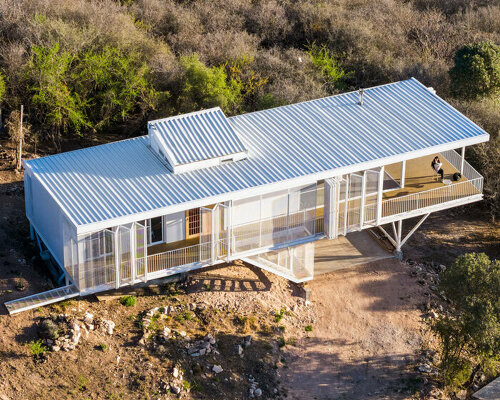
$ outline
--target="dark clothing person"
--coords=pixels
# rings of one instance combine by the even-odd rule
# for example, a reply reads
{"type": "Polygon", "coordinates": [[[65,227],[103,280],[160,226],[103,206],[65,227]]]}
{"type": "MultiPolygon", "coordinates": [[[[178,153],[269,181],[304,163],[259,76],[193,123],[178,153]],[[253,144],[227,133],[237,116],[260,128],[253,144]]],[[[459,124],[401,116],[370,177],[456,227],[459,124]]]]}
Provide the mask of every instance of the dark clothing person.
{"type": "Polygon", "coordinates": [[[431,166],[436,172],[436,173],[440,174],[442,181],[444,178],[444,172],[442,168],[441,169],[442,164],[438,158],[436,157],[431,164],[431,166]]]}

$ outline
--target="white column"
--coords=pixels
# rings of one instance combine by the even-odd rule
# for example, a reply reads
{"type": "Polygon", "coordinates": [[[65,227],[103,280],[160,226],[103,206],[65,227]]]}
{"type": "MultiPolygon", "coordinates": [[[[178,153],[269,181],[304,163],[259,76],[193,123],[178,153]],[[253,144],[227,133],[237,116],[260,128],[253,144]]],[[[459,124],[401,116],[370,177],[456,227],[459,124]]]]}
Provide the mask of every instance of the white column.
{"type": "Polygon", "coordinates": [[[115,227],[117,228],[114,228],[114,243],[115,265],[116,270],[115,277],[115,286],[117,290],[120,286],[120,252],[119,239],[120,241],[119,227],[115,227]]]}
{"type": "MultiPolygon", "coordinates": [[[[147,232],[148,234],[146,221],[144,221],[144,244],[143,242],[144,250],[144,258],[143,262],[144,266],[144,279],[146,283],[148,280],[148,257],[147,238],[147,232]]],[[[164,235],[164,240],[166,239],[166,235],[164,235]]]]}
{"type": "Polygon", "coordinates": [[[348,219],[348,210],[349,190],[349,175],[346,175],[346,181],[345,200],[344,220],[344,237],[347,233],[348,219]]]}
{"type": "Polygon", "coordinates": [[[401,246],[402,228],[402,219],[398,221],[397,246],[397,251],[401,251],[401,246]]]}
{"type": "Polygon", "coordinates": [[[463,174],[464,165],[465,159],[465,146],[461,148],[461,162],[460,173],[463,174]]]}
{"type": "Polygon", "coordinates": [[[364,222],[364,210],[365,206],[366,182],[366,171],[367,170],[363,171],[362,182],[361,198],[360,215],[360,229],[362,229],[364,222]]]}
{"type": "Polygon", "coordinates": [[[382,215],[383,187],[385,168],[383,165],[380,169],[378,182],[377,195],[377,205],[376,224],[380,226],[380,222],[382,215]]]}
{"type": "Polygon", "coordinates": [[[405,186],[405,182],[406,164],[406,160],[403,160],[401,164],[401,173],[400,184],[401,188],[404,188],[405,186]]]}

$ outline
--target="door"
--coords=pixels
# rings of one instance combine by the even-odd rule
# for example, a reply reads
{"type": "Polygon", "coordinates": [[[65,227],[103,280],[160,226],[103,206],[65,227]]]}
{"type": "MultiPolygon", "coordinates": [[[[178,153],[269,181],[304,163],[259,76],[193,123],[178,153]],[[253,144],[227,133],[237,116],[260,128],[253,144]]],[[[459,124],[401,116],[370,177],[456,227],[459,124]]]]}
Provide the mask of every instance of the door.
{"type": "Polygon", "coordinates": [[[146,266],[147,250],[146,229],[144,223],[134,222],[135,234],[135,264],[136,270],[135,277],[146,282],[147,278],[146,266]]]}
{"type": "Polygon", "coordinates": [[[186,239],[189,239],[197,237],[200,234],[201,210],[200,208],[191,209],[186,212],[185,221],[186,219],[186,229],[185,227],[186,235],[186,239]]]}
{"type": "Polygon", "coordinates": [[[119,227],[117,232],[118,236],[118,246],[119,274],[120,286],[122,285],[131,283],[132,279],[132,263],[131,228],[123,225],[119,227]]]}
{"type": "Polygon", "coordinates": [[[203,207],[199,209],[200,218],[199,216],[200,226],[200,262],[212,262],[213,244],[213,209],[203,207]]]}

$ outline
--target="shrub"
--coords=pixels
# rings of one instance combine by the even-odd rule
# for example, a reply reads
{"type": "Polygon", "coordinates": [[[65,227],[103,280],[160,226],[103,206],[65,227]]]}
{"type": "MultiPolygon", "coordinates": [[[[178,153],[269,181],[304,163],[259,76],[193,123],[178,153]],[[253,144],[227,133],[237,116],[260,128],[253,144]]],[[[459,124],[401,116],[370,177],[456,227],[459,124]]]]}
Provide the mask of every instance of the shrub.
{"type": "Polygon", "coordinates": [[[36,358],[38,358],[48,351],[47,347],[45,346],[41,340],[37,340],[35,341],[31,341],[28,346],[29,346],[30,353],[36,358]]]}
{"type": "Polygon", "coordinates": [[[488,41],[466,45],[457,51],[454,58],[454,65],[449,72],[451,80],[451,90],[454,95],[466,98],[475,98],[497,92],[500,88],[500,47],[492,42],[488,41]]]}
{"type": "Polygon", "coordinates": [[[56,340],[59,336],[59,328],[57,324],[53,321],[50,319],[44,319],[38,324],[37,328],[39,336],[45,339],[47,339],[56,340]]]}
{"type": "Polygon", "coordinates": [[[241,100],[242,85],[234,79],[229,79],[225,71],[224,66],[214,67],[208,67],[200,61],[198,55],[194,55],[181,57],[180,62],[184,72],[184,80],[181,94],[179,97],[179,108],[183,111],[191,111],[203,108],[209,108],[217,106],[227,112],[233,107],[238,106],[241,100]]]}
{"type": "Polygon", "coordinates": [[[103,352],[107,350],[107,345],[103,343],[99,345],[98,347],[102,352],[103,350],[103,352]]]}
{"type": "Polygon", "coordinates": [[[442,342],[442,367],[446,385],[453,387],[460,386],[472,378],[471,373],[480,369],[486,372],[493,372],[496,364],[496,374],[499,370],[498,359],[500,352],[500,304],[498,300],[500,296],[500,264],[498,260],[492,261],[484,254],[469,253],[457,258],[452,266],[441,273],[439,287],[450,303],[450,315],[446,315],[439,318],[433,327],[440,337],[442,342]]]}
{"type": "Polygon", "coordinates": [[[136,305],[137,301],[137,299],[136,297],[131,295],[127,295],[120,298],[120,303],[125,306],[127,307],[131,307],[136,305]]]}
{"type": "Polygon", "coordinates": [[[305,331],[308,332],[312,332],[313,328],[313,327],[312,325],[309,325],[305,326],[305,331]]]}
{"type": "Polygon", "coordinates": [[[313,43],[307,46],[307,51],[312,60],[313,64],[321,73],[324,77],[326,83],[332,86],[331,89],[345,89],[347,85],[346,86],[345,80],[353,74],[351,73],[346,73],[342,68],[337,58],[333,56],[325,45],[319,46],[315,43],[313,43]]]}

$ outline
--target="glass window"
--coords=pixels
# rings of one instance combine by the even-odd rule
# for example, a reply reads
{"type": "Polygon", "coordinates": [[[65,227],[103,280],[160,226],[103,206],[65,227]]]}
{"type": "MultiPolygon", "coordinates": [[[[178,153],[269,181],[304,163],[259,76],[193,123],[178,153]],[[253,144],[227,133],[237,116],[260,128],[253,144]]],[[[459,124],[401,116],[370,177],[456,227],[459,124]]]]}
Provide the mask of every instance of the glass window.
{"type": "Polygon", "coordinates": [[[149,220],[149,224],[150,238],[149,242],[151,243],[155,243],[163,241],[163,218],[161,217],[157,217],[149,220]]]}

